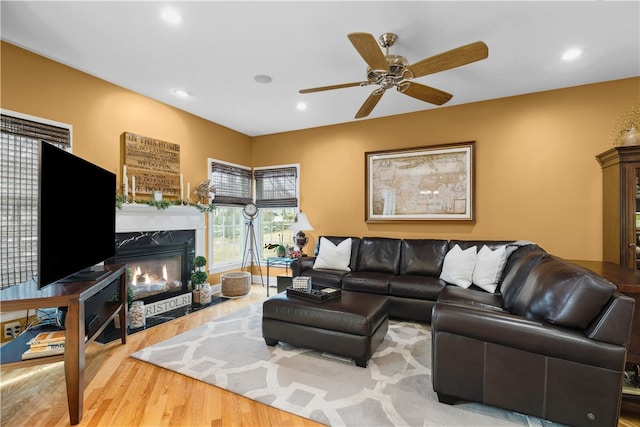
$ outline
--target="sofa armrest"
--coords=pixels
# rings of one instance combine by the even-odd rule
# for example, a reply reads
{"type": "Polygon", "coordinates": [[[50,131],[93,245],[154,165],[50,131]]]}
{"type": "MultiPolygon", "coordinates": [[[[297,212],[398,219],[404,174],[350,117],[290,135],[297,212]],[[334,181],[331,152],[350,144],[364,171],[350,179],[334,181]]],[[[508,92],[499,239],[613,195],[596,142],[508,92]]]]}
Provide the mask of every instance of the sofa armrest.
{"type": "Polygon", "coordinates": [[[609,301],[588,327],[585,332],[589,338],[614,344],[627,346],[629,342],[634,314],[635,299],[615,291],[613,295],[609,301]]]}
{"type": "Polygon", "coordinates": [[[479,341],[492,343],[540,355],[592,365],[614,370],[622,370],[626,354],[625,346],[606,343],[591,339],[581,330],[561,327],[543,322],[528,319],[506,312],[499,312],[480,307],[455,304],[435,304],[432,316],[431,326],[435,341],[438,334],[446,333],[474,339],[479,341]]]}
{"type": "Polygon", "coordinates": [[[304,272],[308,270],[312,270],[316,257],[314,256],[305,256],[294,259],[291,263],[290,266],[292,272],[292,276],[295,277],[304,275],[304,272]]]}

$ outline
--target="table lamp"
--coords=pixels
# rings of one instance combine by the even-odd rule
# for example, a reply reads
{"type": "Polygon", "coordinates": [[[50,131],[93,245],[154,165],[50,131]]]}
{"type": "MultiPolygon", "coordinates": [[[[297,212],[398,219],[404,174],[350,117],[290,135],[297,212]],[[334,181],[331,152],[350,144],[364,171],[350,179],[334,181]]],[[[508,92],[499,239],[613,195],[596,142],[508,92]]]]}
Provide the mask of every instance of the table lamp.
{"type": "Polygon", "coordinates": [[[293,223],[287,229],[294,231],[299,231],[294,235],[294,240],[295,246],[297,246],[304,257],[303,248],[308,242],[308,237],[305,235],[304,230],[312,230],[314,229],[307,219],[306,214],[299,212],[295,217],[293,223]]]}

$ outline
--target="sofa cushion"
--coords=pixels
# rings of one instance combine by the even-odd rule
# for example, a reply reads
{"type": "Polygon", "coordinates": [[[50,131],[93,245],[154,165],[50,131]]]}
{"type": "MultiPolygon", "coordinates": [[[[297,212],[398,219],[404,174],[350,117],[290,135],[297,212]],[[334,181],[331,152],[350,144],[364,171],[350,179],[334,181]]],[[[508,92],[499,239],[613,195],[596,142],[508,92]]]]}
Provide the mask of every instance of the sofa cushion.
{"type": "MultiPolygon", "coordinates": [[[[533,267],[539,263],[547,254],[543,250],[537,249],[535,250],[526,252],[521,256],[517,260],[506,274],[503,279],[500,286],[500,291],[502,295],[503,305],[506,310],[511,311],[516,300],[525,283],[527,278],[533,267]]],[[[521,253],[519,249],[514,255],[521,253]]]]}
{"type": "Polygon", "coordinates": [[[477,250],[476,246],[471,246],[463,251],[459,245],[455,245],[446,255],[443,264],[442,272],[439,278],[446,282],[452,284],[465,288],[468,288],[472,283],[472,278],[475,262],[477,250]]]}
{"type": "Polygon", "coordinates": [[[402,241],[401,249],[400,270],[400,275],[418,275],[438,277],[441,273],[445,255],[448,251],[448,240],[426,239],[406,239],[402,241]]]}
{"type": "Polygon", "coordinates": [[[499,281],[502,276],[502,271],[506,263],[508,257],[506,245],[503,245],[492,251],[487,245],[483,245],[479,252],[477,253],[472,278],[473,284],[490,293],[494,293],[497,287],[499,281]]]}
{"type": "Polygon", "coordinates": [[[538,251],[542,253],[546,253],[543,249],[536,244],[532,242],[524,241],[517,241],[507,245],[507,252],[511,254],[509,255],[505,266],[502,273],[502,277],[499,283],[498,287],[498,291],[501,291],[502,283],[507,276],[513,266],[518,263],[520,259],[528,253],[532,251],[538,251]]]}
{"type": "Polygon", "coordinates": [[[345,275],[350,273],[346,271],[323,269],[312,269],[304,271],[303,275],[307,277],[311,277],[313,285],[317,285],[331,287],[340,289],[342,285],[342,280],[345,275]]]}
{"type": "Polygon", "coordinates": [[[507,312],[503,308],[501,295],[488,293],[482,290],[465,289],[455,286],[447,286],[439,293],[437,300],[437,304],[455,304],[467,306],[472,308],[503,312],[507,312]]]}
{"type": "Polygon", "coordinates": [[[513,313],[531,319],[542,320],[557,325],[585,329],[609,300],[616,288],[614,284],[590,271],[577,265],[566,262],[552,256],[548,256],[543,259],[532,268],[513,306],[513,313]]]}
{"type": "Polygon", "coordinates": [[[395,275],[399,272],[401,240],[399,239],[368,237],[361,238],[360,248],[358,254],[357,271],[368,271],[384,273],[395,275]]]}
{"type": "Polygon", "coordinates": [[[345,275],[342,281],[342,289],[350,291],[365,292],[388,295],[389,289],[389,283],[395,276],[388,273],[373,271],[360,271],[358,272],[352,272],[345,275]]]}
{"type": "Polygon", "coordinates": [[[318,255],[314,263],[313,269],[327,269],[345,271],[350,271],[349,262],[350,264],[351,244],[351,239],[345,239],[337,245],[324,237],[320,237],[321,242],[318,255]]]}
{"type": "Polygon", "coordinates": [[[435,301],[441,291],[446,286],[445,282],[440,279],[436,276],[430,276],[405,274],[396,276],[390,281],[389,288],[389,295],[400,297],[435,301]]]}

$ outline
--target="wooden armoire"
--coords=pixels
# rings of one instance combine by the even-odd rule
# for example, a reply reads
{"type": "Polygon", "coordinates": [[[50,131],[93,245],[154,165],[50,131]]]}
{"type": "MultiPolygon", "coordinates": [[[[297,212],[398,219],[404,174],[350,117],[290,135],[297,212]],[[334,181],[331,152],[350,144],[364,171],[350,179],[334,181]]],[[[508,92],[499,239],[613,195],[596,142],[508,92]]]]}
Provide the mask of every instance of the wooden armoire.
{"type": "Polygon", "coordinates": [[[634,269],[640,269],[640,195],[640,146],[619,146],[606,151],[596,156],[603,170],[603,260],[622,265],[634,269]]]}

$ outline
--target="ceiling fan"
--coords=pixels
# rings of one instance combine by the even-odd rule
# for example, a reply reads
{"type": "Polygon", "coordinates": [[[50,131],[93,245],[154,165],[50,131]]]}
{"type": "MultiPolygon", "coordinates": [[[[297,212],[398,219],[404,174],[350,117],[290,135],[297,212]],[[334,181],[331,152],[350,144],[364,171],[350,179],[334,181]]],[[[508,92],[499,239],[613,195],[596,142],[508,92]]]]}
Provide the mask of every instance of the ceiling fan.
{"type": "Polygon", "coordinates": [[[451,99],[453,95],[446,92],[412,81],[413,79],[464,65],[484,59],[488,57],[488,47],[482,42],[476,42],[453,49],[422,60],[410,65],[404,56],[389,54],[389,49],[397,41],[397,35],[392,33],[385,33],[380,36],[377,43],[371,33],[355,32],[347,36],[360,55],[368,65],[366,81],[347,83],[299,90],[301,94],[358,86],[379,85],[365,101],[356,114],[355,119],[368,116],[377,104],[386,90],[395,87],[400,92],[417,99],[437,105],[442,105],[451,99]],[[385,55],[379,47],[378,43],[387,50],[385,55]]]}

